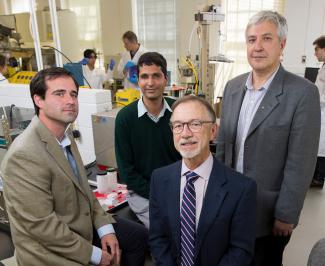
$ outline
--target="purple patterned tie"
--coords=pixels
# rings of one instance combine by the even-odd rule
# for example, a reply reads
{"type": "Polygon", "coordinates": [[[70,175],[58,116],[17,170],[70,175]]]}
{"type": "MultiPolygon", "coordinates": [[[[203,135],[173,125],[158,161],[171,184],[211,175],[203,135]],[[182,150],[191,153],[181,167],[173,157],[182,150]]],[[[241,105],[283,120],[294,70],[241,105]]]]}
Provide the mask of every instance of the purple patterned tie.
{"type": "Polygon", "coordinates": [[[181,210],[181,266],[193,266],[194,264],[195,243],[196,231],[196,195],[195,190],[194,183],[199,176],[195,173],[190,171],[185,174],[187,180],[184,189],[181,210]]]}

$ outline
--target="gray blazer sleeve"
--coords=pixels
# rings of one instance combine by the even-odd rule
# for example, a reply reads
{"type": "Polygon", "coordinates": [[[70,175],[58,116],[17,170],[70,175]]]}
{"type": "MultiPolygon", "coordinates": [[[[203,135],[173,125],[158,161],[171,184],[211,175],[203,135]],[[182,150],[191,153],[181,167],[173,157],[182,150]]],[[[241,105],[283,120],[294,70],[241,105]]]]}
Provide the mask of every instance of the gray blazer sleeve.
{"type": "Polygon", "coordinates": [[[299,98],[292,121],[289,139],[288,150],[284,170],[284,176],[276,206],[274,217],[288,223],[297,224],[304,200],[307,191],[313,174],[316,162],[319,141],[320,129],[320,103],[318,90],[311,82],[308,87],[304,90],[304,94],[299,98]]]}

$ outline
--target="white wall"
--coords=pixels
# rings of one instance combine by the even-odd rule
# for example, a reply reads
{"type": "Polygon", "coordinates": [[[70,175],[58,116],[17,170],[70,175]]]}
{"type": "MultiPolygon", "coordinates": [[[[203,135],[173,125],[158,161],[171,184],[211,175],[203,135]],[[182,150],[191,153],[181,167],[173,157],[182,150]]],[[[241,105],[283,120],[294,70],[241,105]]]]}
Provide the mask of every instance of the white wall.
{"type": "MultiPolygon", "coordinates": [[[[124,32],[128,30],[134,30],[132,15],[132,2],[135,0],[97,0],[90,5],[94,5],[98,2],[100,12],[97,17],[101,26],[97,28],[100,32],[100,40],[91,41],[78,38],[76,30],[72,32],[66,29],[62,29],[62,24],[59,29],[61,35],[61,43],[65,43],[62,47],[63,52],[67,54],[74,61],[78,61],[82,56],[82,51],[86,48],[97,48],[102,49],[104,55],[116,55],[124,51],[123,44],[121,38],[124,32]]],[[[177,0],[176,3],[180,11],[177,23],[179,27],[178,35],[179,39],[178,45],[180,53],[179,57],[184,58],[187,54],[190,36],[194,23],[194,14],[197,13],[199,7],[208,4],[216,4],[220,0],[177,0]]],[[[64,5],[57,0],[57,6],[65,8],[74,8],[86,6],[87,0],[74,0],[64,1],[64,5]]],[[[29,32],[27,20],[30,14],[26,14],[26,19],[24,20],[23,25],[19,24],[19,31],[25,35],[25,42],[32,45],[32,41],[29,32]]],[[[211,43],[210,46],[211,54],[215,54],[216,49],[217,25],[215,22],[210,28],[211,43]]],[[[195,29],[193,33],[191,51],[193,59],[198,52],[198,37],[195,29]]],[[[42,9],[46,6],[47,0],[38,0],[38,10],[42,9]]],[[[66,25],[71,29],[73,25],[76,29],[76,19],[73,19],[70,26],[64,19],[66,25]]],[[[4,5],[0,0],[0,13],[4,14],[4,5]]],[[[22,13],[19,18],[24,15],[22,13]]]]}
{"type": "MultiPolygon", "coordinates": [[[[325,33],[325,0],[285,0],[285,16],[288,20],[289,30],[287,45],[284,54],[284,59],[283,64],[289,70],[302,75],[306,66],[318,66],[317,62],[313,54],[314,50],[312,43],[318,36],[325,33]],[[306,55],[306,63],[301,63],[301,57],[306,55]]],[[[132,17],[132,0],[97,0],[99,2],[101,29],[101,43],[104,55],[116,55],[124,50],[121,38],[122,34],[127,30],[133,30],[132,17]]],[[[194,22],[194,14],[198,11],[198,6],[206,3],[215,4],[220,0],[177,0],[177,4],[180,9],[178,22],[179,26],[179,40],[178,44],[180,53],[178,57],[184,57],[187,53],[189,43],[189,39],[194,22]]],[[[69,43],[73,46],[63,50],[68,54],[73,53],[72,57],[82,58],[81,52],[86,46],[91,48],[98,45],[87,41],[78,41],[63,37],[64,40],[69,39],[69,43]],[[66,51],[70,48],[73,52],[66,51]],[[78,56],[74,55],[78,52],[78,56]]],[[[213,38],[210,43],[210,48],[212,55],[217,50],[215,44],[217,40],[216,26],[212,26],[210,31],[213,38]]],[[[196,30],[193,35],[191,50],[193,58],[198,52],[198,40],[196,30]]],[[[11,1],[4,0],[0,2],[0,14],[6,14],[6,9],[10,8],[11,1]]],[[[68,7],[76,5],[79,0],[64,1],[68,7]]],[[[46,7],[47,0],[38,0],[39,6],[41,8],[46,7]]],[[[57,5],[60,6],[60,1],[57,0],[57,5]]]]}
{"type": "MultiPolygon", "coordinates": [[[[202,6],[209,5],[216,5],[221,2],[218,0],[180,0],[176,2],[178,3],[180,9],[178,22],[179,24],[179,44],[180,52],[179,56],[182,58],[186,56],[188,50],[191,32],[193,28],[195,21],[194,16],[202,6]]],[[[218,23],[214,23],[209,27],[210,37],[210,55],[216,55],[218,49],[218,45],[216,45],[218,37],[218,31],[219,27],[218,23]]],[[[194,60],[195,55],[199,53],[198,49],[199,45],[198,46],[199,41],[196,29],[197,24],[195,24],[195,28],[193,33],[191,47],[191,55],[194,60]]]]}
{"type": "MultiPolygon", "coordinates": [[[[179,4],[179,17],[178,21],[179,27],[179,45],[178,43],[179,51],[179,57],[184,58],[187,54],[188,49],[189,45],[190,37],[191,32],[194,25],[196,26],[194,19],[194,14],[197,13],[197,5],[202,1],[191,0],[193,1],[184,0],[180,0],[178,4],[179,4]]],[[[191,46],[191,51],[192,59],[198,52],[198,41],[197,36],[196,29],[194,29],[191,46]]]]}
{"type": "MultiPolygon", "coordinates": [[[[284,52],[283,65],[289,70],[300,75],[304,74],[305,67],[319,66],[319,64],[314,56],[314,49],[312,42],[322,34],[325,34],[325,0],[285,0],[285,10],[284,14],[288,22],[289,30],[286,48],[284,52]],[[306,56],[306,62],[302,64],[302,56],[306,56]]],[[[102,20],[103,30],[102,34],[104,54],[115,54],[124,50],[120,39],[123,32],[129,28],[132,29],[132,15],[131,4],[132,0],[111,0],[109,1],[101,0],[102,20]]],[[[216,4],[220,2],[219,0],[177,0],[176,3],[180,9],[178,21],[179,29],[178,35],[179,39],[178,45],[179,49],[179,58],[186,57],[188,49],[190,36],[194,22],[194,14],[197,13],[198,6],[206,4],[216,4]]],[[[210,28],[210,54],[214,55],[217,53],[218,47],[214,44],[218,41],[217,26],[216,24],[210,28]]],[[[195,29],[192,39],[191,51],[192,59],[198,52],[198,39],[195,29]]]]}
{"type": "MultiPolygon", "coordinates": [[[[102,38],[103,50],[105,55],[114,55],[120,53],[124,50],[121,38],[125,31],[134,29],[132,19],[132,0],[101,0],[100,3],[102,30],[102,38]]],[[[178,44],[180,53],[179,57],[185,57],[187,54],[190,36],[194,23],[194,14],[198,12],[198,7],[207,4],[216,4],[220,0],[177,0],[176,3],[180,10],[179,14],[179,18],[177,22],[179,26],[179,42],[178,44]]],[[[191,48],[192,56],[193,58],[198,52],[198,38],[195,30],[193,35],[191,48]]],[[[211,27],[211,35],[217,36],[216,24],[211,27]]],[[[215,46],[211,45],[212,52],[215,50],[215,46]]]]}
{"type": "MultiPolygon", "coordinates": [[[[128,30],[133,30],[132,11],[132,0],[109,0],[111,1],[101,0],[100,3],[102,30],[102,34],[103,50],[105,55],[112,55],[120,53],[124,50],[121,38],[124,32],[128,30]]],[[[179,24],[179,44],[181,56],[185,56],[187,52],[189,39],[193,24],[194,24],[194,15],[197,11],[197,5],[208,2],[208,0],[177,0],[177,4],[180,9],[178,24],[179,24]]],[[[192,49],[193,51],[197,51],[197,42],[196,31],[193,36],[192,49]]]]}
{"type": "Polygon", "coordinates": [[[133,30],[132,19],[132,7],[131,0],[101,0],[100,4],[102,31],[101,33],[102,37],[102,44],[104,55],[115,55],[124,51],[122,40],[123,33],[129,30],[133,30]]]}
{"type": "Polygon", "coordinates": [[[314,55],[314,48],[312,44],[316,38],[325,33],[325,0],[286,0],[285,9],[285,16],[287,20],[289,29],[287,43],[284,53],[283,65],[289,70],[299,75],[303,75],[306,66],[311,67],[315,67],[319,65],[314,55]],[[302,56],[306,56],[306,63],[302,63],[302,56]]]}
{"type": "Polygon", "coordinates": [[[11,7],[11,2],[10,2],[7,0],[3,0],[1,1],[0,2],[0,14],[3,15],[9,14],[11,7]]]}

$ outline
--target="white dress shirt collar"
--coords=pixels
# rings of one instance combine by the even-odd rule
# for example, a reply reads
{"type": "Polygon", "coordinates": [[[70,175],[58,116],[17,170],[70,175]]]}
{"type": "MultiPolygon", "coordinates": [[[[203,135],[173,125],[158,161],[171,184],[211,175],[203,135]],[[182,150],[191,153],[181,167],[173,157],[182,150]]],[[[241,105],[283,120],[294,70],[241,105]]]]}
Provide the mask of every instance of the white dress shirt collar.
{"type": "MultiPolygon", "coordinates": [[[[138,118],[142,117],[143,115],[147,113],[152,116],[154,115],[150,114],[145,106],[143,101],[143,97],[140,98],[137,105],[138,111],[138,118]]],[[[172,112],[171,108],[165,99],[164,97],[163,99],[163,107],[160,113],[157,118],[159,121],[159,118],[163,117],[166,109],[172,112]]],[[[151,118],[150,115],[149,117],[151,118]]]]}
{"type": "Polygon", "coordinates": [[[206,180],[209,180],[209,176],[210,177],[213,165],[213,157],[211,153],[210,153],[207,159],[199,166],[195,169],[194,170],[190,170],[186,165],[183,158],[182,163],[181,175],[184,176],[186,172],[190,171],[194,172],[202,178],[206,180]]]}
{"type": "MultiPolygon", "coordinates": [[[[280,67],[280,64],[278,67],[273,73],[267,81],[259,88],[257,89],[259,90],[263,89],[267,90],[269,87],[274,78],[280,67]]],[[[250,72],[248,77],[246,81],[246,88],[250,90],[254,90],[252,76],[253,78],[252,73],[253,72],[250,72]]]]}
{"type": "Polygon", "coordinates": [[[60,146],[64,149],[68,146],[71,145],[71,140],[69,138],[67,133],[65,133],[63,139],[61,141],[57,140],[60,146]]]}

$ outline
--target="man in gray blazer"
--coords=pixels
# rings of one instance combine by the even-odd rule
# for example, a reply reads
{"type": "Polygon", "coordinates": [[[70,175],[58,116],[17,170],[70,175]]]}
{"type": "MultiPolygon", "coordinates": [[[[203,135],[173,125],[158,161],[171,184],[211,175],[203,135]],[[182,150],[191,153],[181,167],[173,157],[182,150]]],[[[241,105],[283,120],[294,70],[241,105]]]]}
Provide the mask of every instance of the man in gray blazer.
{"type": "Polygon", "coordinates": [[[294,228],[297,224],[307,190],[311,181],[316,161],[320,129],[320,118],[319,95],[316,86],[304,79],[286,71],[279,62],[286,42],[287,26],[285,18],[273,11],[261,11],[251,18],[246,29],[247,59],[252,68],[251,72],[239,76],[228,82],[224,91],[221,120],[217,141],[217,158],[238,171],[256,180],[258,189],[257,202],[257,232],[255,250],[255,259],[256,265],[282,265],[282,254],[294,228]]]}
{"type": "Polygon", "coordinates": [[[20,136],[16,138],[6,154],[1,167],[1,175],[4,181],[4,192],[13,241],[16,249],[16,257],[18,264],[26,266],[41,265],[53,266],[60,265],[110,265],[114,260],[117,264],[119,260],[119,246],[123,250],[121,264],[138,266],[144,264],[147,242],[147,231],[143,226],[117,217],[115,219],[104,211],[90,189],[85,171],[76,143],[67,131],[68,126],[75,120],[78,114],[78,84],[74,79],[71,74],[62,68],[50,68],[38,72],[31,82],[30,91],[35,107],[36,115],[30,124],[20,136]],[[92,241],[100,236],[99,244],[92,241]]]}

